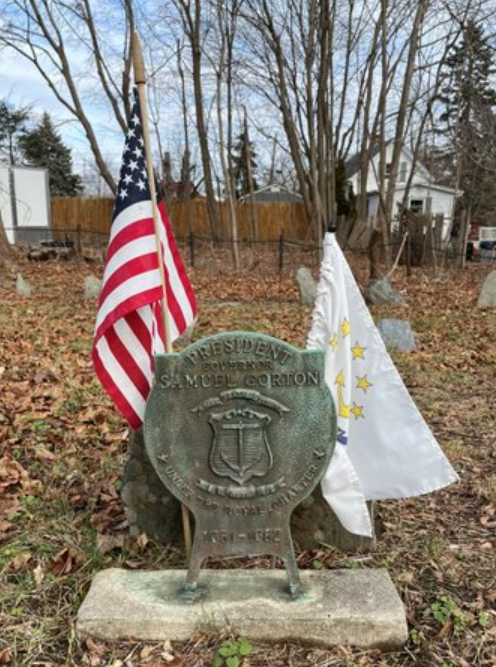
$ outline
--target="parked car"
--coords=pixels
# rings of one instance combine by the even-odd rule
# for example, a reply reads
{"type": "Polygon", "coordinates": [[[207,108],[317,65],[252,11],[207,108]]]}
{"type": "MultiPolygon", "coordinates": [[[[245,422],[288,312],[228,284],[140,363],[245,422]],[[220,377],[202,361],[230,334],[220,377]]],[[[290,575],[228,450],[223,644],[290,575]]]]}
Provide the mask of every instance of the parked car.
{"type": "Polygon", "coordinates": [[[495,256],[496,241],[487,240],[479,241],[479,249],[480,253],[481,261],[487,262],[491,262],[494,260],[495,256]]]}

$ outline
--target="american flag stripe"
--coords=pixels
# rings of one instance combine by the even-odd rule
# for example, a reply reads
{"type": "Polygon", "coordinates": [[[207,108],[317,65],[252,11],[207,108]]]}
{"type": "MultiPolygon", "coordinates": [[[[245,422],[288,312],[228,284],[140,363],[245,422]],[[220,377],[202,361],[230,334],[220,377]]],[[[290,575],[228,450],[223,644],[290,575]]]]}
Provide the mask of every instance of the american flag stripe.
{"type": "MultiPolygon", "coordinates": [[[[133,428],[139,427],[142,422],[147,398],[154,380],[154,354],[164,352],[164,329],[161,313],[163,290],[159,267],[150,190],[146,176],[139,106],[136,98],[129,125],[122,166],[97,317],[93,351],[95,369],[102,384],[117,407],[133,428]]],[[[175,339],[193,322],[196,315],[196,304],[194,295],[179,255],[165,209],[160,202],[159,234],[161,241],[161,254],[166,282],[166,294],[170,319],[171,339],[175,339]]]]}
{"type": "Polygon", "coordinates": [[[185,321],[193,321],[195,316],[194,309],[196,305],[192,288],[185,272],[180,270],[182,266],[181,260],[168,218],[162,203],[159,208],[165,224],[161,229],[161,240],[164,247],[169,249],[170,252],[165,254],[165,267],[168,278],[168,283],[170,286],[169,293],[173,294],[176,301],[185,321]]]}
{"type": "Polygon", "coordinates": [[[128,415],[128,420],[134,429],[140,425],[140,416],[144,410],[147,396],[153,381],[153,369],[150,356],[148,352],[152,343],[152,335],[150,329],[153,321],[152,306],[145,306],[130,314],[118,322],[115,327],[110,328],[105,337],[101,338],[97,345],[100,368],[109,370],[112,377],[118,380],[117,385],[111,382],[109,394],[123,414],[128,415]],[[133,349],[134,356],[130,358],[128,350],[133,349]]]}
{"type": "Polygon", "coordinates": [[[132,310],[147,304],[151,301],[159,300],[162,296],[162,289],[159,279],[157,282],[158,270],[153,270],[133,276],[118,285],[107,297],[101,304],[97,319],[97,337],[103,334],[106,328],[125,315],[132,310]]]}
{"type": "MultiPolygon", "coordinates": [[[[135,336],[144,353],[148,354],[148,350],[153,349],[153,315],[151,307],[145,307],[129,313],[126,317],[124,321],[135,336]]],[[[143,364],[153,370],[153,365],[150,358],[147,358],[143,364]]]]}
{"type": "Polygon", "coordinates": [[[137,343],[137,338],[127,324],[126,319],[121,319],[116,325],[108,330],[105,337],[107,343],[112,350],[115,357],[120,361],[121,367],[126,369],[126,374],[130,380],[145,400],[150,387],[152,370],[148,361],[146,350],[142,350],[141,355],[138,351],[141,345],[137,343]],[[133,355],[128,351],[133,348],[133,355]],[[143,367],[140,367],[140,361],[143,367]]]}
{"type": "MultiPolygon", "coordinates": [[[[129,260],[134,256],[139,256],[141,248],[147,248],[149,252],[154,251],[157,258],[156,245],[156,241],[154,233],[145,234],[144,229],[144,223],[149,223],[149,221],[139,221],[129,226],[124,230],[114,239],[109,247],[109,251],[106,259],[108,268],[107,271],[109,275],[119,266],[129,260]]],[[[158,257],[156,260],[156,268],[158,268],[158,257]]]]}
{"type": "Polygon", "coordinates": [[[136,223],[141,223],[143,230],[147,229],[150,235],[154,235],[153,213],[150,201],[132,204],[122,211],[114,218],[110,232],[109,247],[107,251],[107,257],[110,248],[115,240],[122,232],[131,227],[136,223]]]}
{"type": "Polygon", "coordinates": [[[94,348],[93,361],[96,372],[103,386],[119,410],[134,429],[138,428],[142,422],[146,401],[132,382],[113,353],[105,337],[101,337],[94,348]]]}
{"type": "MultiPolygon", "coordinates": [[[[170,316],[171,334],[173,338],[177,337],[180,331],[184,331],[187,326],[187,320],[181,308],[181,305],[179,301],[176,297],[176,293],[171,288],[167,295],[167,306],[170,316]]],[[[170,275],[168,271],[166,271],[166,277],[169,282],[170,280],[170,275]]]]}
{"type": "Polygon", "coordinates": [[[102,289],[101,294],[101,299],[102,305],[115,289],[125,283],[130,276],[156,272],[158,276],[157,285],[161,290],[160,279],[157,267],[157,253],[153,249],[147,248],[148,244],[136,243],[133,249],[133,255],[138,252],[136,256],[130,258],[130,262],[122,263],[111,272],[102,289]]]}

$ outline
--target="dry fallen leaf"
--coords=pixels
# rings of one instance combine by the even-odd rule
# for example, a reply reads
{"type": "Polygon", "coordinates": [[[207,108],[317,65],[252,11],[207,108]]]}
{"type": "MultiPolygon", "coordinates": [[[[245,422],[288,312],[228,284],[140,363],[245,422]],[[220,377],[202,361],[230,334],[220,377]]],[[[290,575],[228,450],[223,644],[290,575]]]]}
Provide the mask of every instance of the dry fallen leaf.
{"type": "Polygon", "coordinates": [[[40,563],[38,563],[38,565],[34,568],[33,573],[33,578],[35,582],[36,586],[42,585],[41,584],[45,576],[45,574],[42,567],[40,563]]]}
{"type": "Polygon", "coordinates": [[[82,563],[84,559],[82,555],[77,553],[71,548],[65,548],[59,552],[52,560],[49,567],[49,571],[55,576],[62,576],[68,574],[77,570],[82,563]]]}
{"type": "Polygon", "coordinates": [[[32,557],[32,553],[22,553],[17,555],[10,561],[9,566],[9,570],[12,572],[19,572],[25,569],[32,557]]]}
{"type": "Polygon", "coordinates": [[[147,545],[149,541],[148,537],[146,533],[142,533],[137,537],[136,541],[139,547],[142,549],[146,548],[147,545]]]}
{"type": "Polygon", "coordinates": [[[141,659],[145,659],[151,655],[155,649],[156,647],[152,645],[144,645],[140,652],[140,657],[141,659]]]}
{"type": "Polygon", "coordinates": [[[9,648],[5,648],[5,649],[0,650],[0,664],[3,665],[7,665],[11,663],[12,659],[12,653],[10,649],[9,648]]]}
{"type": "Polygon", "coordinates": [[[96,545],[99,552],[105,555],[115,549],[122,549],[124,545],[125,539],[125,535],[119,535],[115,536],[111,535],[97,533],[97,541],[96,545]]]}
{"type": "Polygon", "coordinates": [[[42,461],[54,461],[58,458],[53,452],[49,451],[45,445],[40,444],[35,447],[35,456],[37,460],[42,461]]]}

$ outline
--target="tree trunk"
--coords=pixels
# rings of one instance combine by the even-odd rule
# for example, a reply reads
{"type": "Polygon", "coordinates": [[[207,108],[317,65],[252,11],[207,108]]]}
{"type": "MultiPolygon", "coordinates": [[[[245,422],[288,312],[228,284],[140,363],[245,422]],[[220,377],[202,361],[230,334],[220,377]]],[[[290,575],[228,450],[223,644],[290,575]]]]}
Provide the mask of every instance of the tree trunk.
{"type": "Polygon", "coordinates": [[[218,212],[214,189],[206,124],[205,125],[202,85],[201,62],[201,51],[200,47],[193,46],[193,76],[197,126],[197,130],[202,160],[208,214],[211,232],[214,240],[217,240],[220,227],[218,212]]]}
{"type": "MultiPolygon", "coordinates": [[[[396,122],[395,134],[393,144],[393,151],[391,159],[390,174],[385,201],[385,211],[388,227],[384,229],[384,233],[389,234],[394,211],[393,210],[394,198],[397,180],[397,175],[401,153],[404,143],[405,126],[417,55],[420,47],[420,41],[419,36],[429,4],[429,0],[420,0],[417,6],[409,39],[409,43],[408,54],[400,100],[396,122]]],[[[388,239],[384,238],[385,243],[388,243],[388,239]]]]}
{"type": "Polygon", "coordinates": [[[183,20],[183,24],[190,43],[192,58],[192,72],[198,137],[203,169],[208,214],[211,232],[214,240],[217,240],[220,228],[219,214],[214,189],[210,154],[205,116],[203,93],[202,58],[202,16],[200,0],[195,0],[194,7],[183,0],[179,0],[179,5],[183,20]]]}
{"type": "Polygon", "coordinates": [[[0,271],[2,271],[5,267],[11,263],[12,257],[12,248],[8,240],[3,224],[0,212],[0,271]]]}
{"type": "MultiPolygon", "coordinates": [[[[233,266],[237,272],[239,269],[238,234],[237,219],[234,196],[232,188],[231,172],[229,168],[229,158],[226,152],[224,138],[224,124],[222,112],[222,77],[225,70],[229,71],[227,60],[232,55],[228,48],[229,44],[227,35],[223,28],[223,15],[221,6],[219,3],[217,10],[221,41],[219,51],[219,57],[217,75],[217,118],[219,133],[219,150],[220,158],[225,184],[225,188],[228,204],[232,249],[233,266]]],[[[231,114],[231,107],[228,106],[228,119],[231,114]]],[[[226,84],[229,90],[230,80],[226,84]]],[[[228,129],[228,145],[229,143],[229,127],[228,129]]],[[[220,190],[219,192],[219,202],[220,200],[220,190]]]]}

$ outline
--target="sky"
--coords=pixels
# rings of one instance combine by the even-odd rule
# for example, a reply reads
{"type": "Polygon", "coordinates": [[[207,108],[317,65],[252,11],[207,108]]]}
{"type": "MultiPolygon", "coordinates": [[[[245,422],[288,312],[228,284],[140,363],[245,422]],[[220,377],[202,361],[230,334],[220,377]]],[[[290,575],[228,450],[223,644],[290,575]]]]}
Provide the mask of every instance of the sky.
{"type": "MultiPolygon", "coordinates": [[[[83,129],[66,108],[58,101],[46,82],[33,65],[15,53],[4,50],[0,52],[0,99],[7,101],[15,108],[29,107],[34,121],[45,112],[49,113],[65,145],[71,148],[74,171],[89,179],[93,171],[93,159],[83,129]]],[[[90,106],[90,117],[95,120],[102,138],[102,148],[106,158],[118,169],[123,147],[122,133],[108,130],[108,120],[105,113],[100,109],[90,106]]]]}
{"type": "MultiPolygon", "coordinates": [[[[89,194],[110,194],[102,178],[97,176],[93,157],[83,129],[73,116],[56,98],[49,86],[34,66],[21,56],[3,49],[0,53],[0,99],[8,101],[15,108],[30,107],[33,120],[48,112],[65,145],[71,148],[74,172],[80,174],[88,185],[89,194]]],[[[183,154],[183,124],[182,115],[178,113],[178,98],[177,91],[172,92],[171,87],[177,85],[177,81],[169,79],[165,73],[165,82],[160,103],[161,123],[159,129],[162,149],[171,152],[176,174],[180,168],[180,157],[175,157],[183,154]]],[[[85,108],[95,129],[104,158],[117,178],[118,175],[124,140],[122,134],[110,112],[101,104],[92,103],[93,90],[89,89],[85,108]]],[[[200,158],[194,132],[194,107],[190,107],[190,122],[192,161],[197,163],[200,158]]],[[[151,126],[151,144],[156,156],[158,145],[157,139],[151,126]]],[[[77,82],[80,87],[89,83],[77,82]]]]}
{"type": "MultiPolygon", "coordinates": [[[[74,171],[82,176],[85,183],[92,179],[91,194],[103,194],[95,190],[96,168],[83,128],[57,99],[47,83],[28,60],[4,47],[0,52],[0,99],[7,100],[16,108],[29,106],[34,120],[45,112],[49,113],[63,141],[72,151],[74,171]]],[[[174,175],[178,175],[184,147],[183,115],[181,107],[179,78],[176,71],[177,56],[176,49],[176,36],[169,24],[169,33],[162,23],[161,33],[162,45],[157,51],[148,49],[144,36],[147,32],[143,23],[141,29],[143,49],[147,63],[152,59],[164,64],[158,74],[160,119],[159,131],[162,150],[172,154],[174,175]]],[[[66,37],[65,46],[69,53],[70,66],[77,72],[77,85],[85,97],[85,108],[94,127],[103,156],[114,174],[118,175],[123,145],[122,133],[115,120],[103,103],[103,94],[97,80],[94,62],[90,57],[87,41],[68,30],[66,37]]],[[[108,61],[119,73],[122,60],[124,28],[118,23],[105,31],[104,44],[108,61]]],[[[196,130],[194,98],[191,89],[188,95],[191,160],[193,164],[201,164],[196,130]]],[[[262,136],[256,143],[259,162],[270,162],[272,143],[268,146],[266,138],[262,136]]],[[[109,26],[106,12],[113,0],[107,0],[103,3],[93,2],[93,9],[102,12],[100,28],[109,26]]],[[[214,78],[208,70],[208,65],[204,63],[204,88],[215,84],[214,78]]],[[[158,143],[156,135],[152,134],[152,146],[158,163],[158,143]]],[[[215,107],[208,105],[207,113],[212,115],[213,125],[215,130],[215,107]]],[[[267,115],[263,107],[255,114],[258,121],[267,115]]],[[[220,173],[221,169],[214,150],[214,169],[220,173]]],[[[251,131],[251,139],[256,139],[256,124],[251,131]]],[[[272,119],[266,118],[265,129],[272,124],[272,119]]],[[[241,110],[236,121],[239,126],[242,121],[241,110]]],[[[0,15],[0,30],[5,26],[0,15]]]]}

